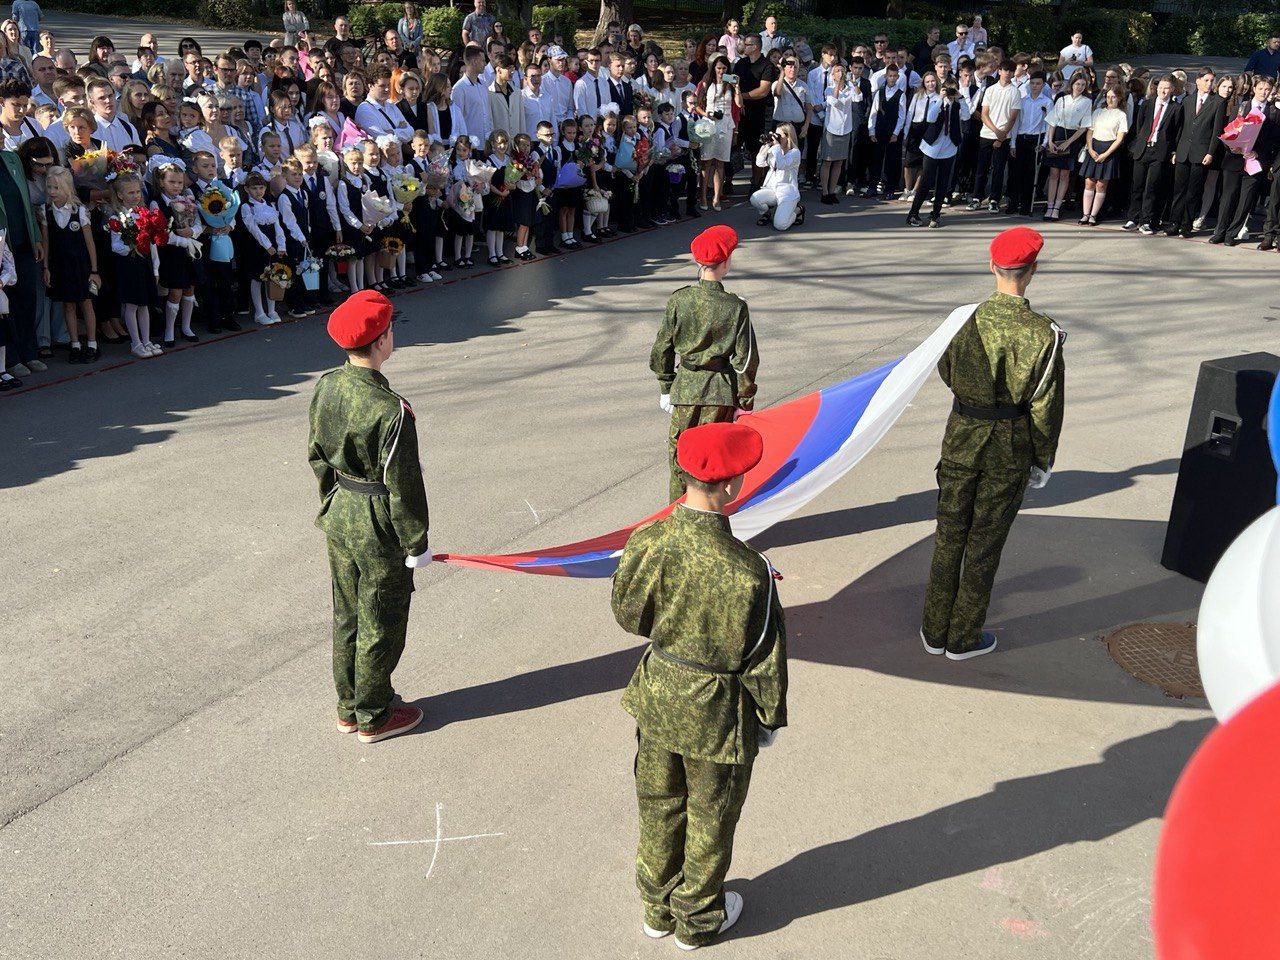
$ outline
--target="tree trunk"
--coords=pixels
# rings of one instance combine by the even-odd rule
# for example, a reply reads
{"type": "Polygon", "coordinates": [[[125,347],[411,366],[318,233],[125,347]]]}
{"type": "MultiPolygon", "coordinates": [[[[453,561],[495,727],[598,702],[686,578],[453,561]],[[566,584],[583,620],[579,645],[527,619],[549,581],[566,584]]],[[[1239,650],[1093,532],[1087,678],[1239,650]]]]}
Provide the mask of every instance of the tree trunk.
{"type": "Polygon", "coordinates": [[[592,40],[592,46],[597,46],[604,40],[608,23],[612,21],[617,21],[624,32],[630,23],[634,22],[634,5],[633,0],[601,0],[599,19],[592,40]]]}

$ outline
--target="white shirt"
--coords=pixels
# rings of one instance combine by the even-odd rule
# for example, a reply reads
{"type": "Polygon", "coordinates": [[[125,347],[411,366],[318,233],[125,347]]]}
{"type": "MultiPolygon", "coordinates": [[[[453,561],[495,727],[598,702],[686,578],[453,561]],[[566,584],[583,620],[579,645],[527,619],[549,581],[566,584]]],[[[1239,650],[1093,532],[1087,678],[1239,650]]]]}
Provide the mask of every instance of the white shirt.
{"type": "Polygon", "coordinates": [[[1061,69],[1064,80],[1069,80],[1073,73],[1089,59],[1093,56],[1093,51],[1086,45],[1069,45],[1060,50],[1060,57],[1068,61],[1061,69]],[[1070,62],[1073,58],[1078,62],[1070,62]]]}
{"type": "Polygon", "coordinates": [[[5,150],[15,150],[24,142],[35,137],[44,136],[39,124],[29,117],[24,117],[20,123],[18,133],[14,134],[4,133],[3,142],[5,150]]]}
{"type": "Polygon", "coordinates": [[[476,146],[482,145],[492,131],[488,88],[480,79],[471,80],[464,74],[454,85],[452,93],[452,101],[462,115],[464,129],[476,146]]]}
{"type": "Polygon", "coordinates": [[[553,130],[559,129],[555,115],[556,105],[551,95],[543,88],[536,94],[526,86],[521,92],[523,104],[524,130],[532,140],[537,141],[537,126],[540,121],[552,122],[553,130]]]}
{"type": "Polygon", "coordinates": [[[809,92],[806,83],[798,80],[793,83],[780,77],[779,92],[774,101],[773,119],[777,122],[790,122],[798,128],[805,120],[805,108],[809,101],[809,92]]]}
{"type": "Polygon", "coordinates": [[[574,86],[572,81],[562,73],[558,75],[551,71],[544,71],[542,79],[542,86],[543,96],[550,99],[553,106],[552,118],[558,137],[559,123],[572,114],[574,107],[574,86]]]}
{"type": "MultiPolygon", "coordinates": [[[[877,118],[882,106],[882,101],[887,93],[891,97],[897,88],[891,88],[887,91],[882,88],[873,93],[871,108],[868,113],[867,124],[870,135],[875,136],[876,132],[877,118]]],[[[898,101],[898,115],[894,126],[888,136],[901,136],[905,128],[908,113],[906,95],[902,94],[898,101]]]]}
{"type": "Polygon", "coordinates": [[[1058,99],[1051,110],[1047,119],[1047,124],[1056,128],[1075,130],[1089,127],[1094,107],[1088,96],[1074,96],[1069,94],[1058,99]]]}
{"type": "Polygon", "coordinates": [[[308,138],[307,132],[297,117],[292,117],[286,122],[282,122],[276,119],[272,119],[264,125],[258,135],[260,146],[262,133],[270,131],[275,133],[280,137],[282,159],[288,158],[296,148],[307,142],[308,138]]]}
{"type": "Polygon", "coordinates": [[[574,107],[576,115],[598,116],[601,104],[612,102],[611,92],[607,81],[601,72],[594,76],[587,70],[579,78],[574,88],[574,107]]]}
{"type": "Polygon", "coordinates": [[[304,206],[308,206],[308,197],[300,186],[296,192],[287,185],[276,199],[276,205],[284,228],[294,241],[304,247],[309,247],[309,239],[303,231],[296,217],[290,196],[300,199],[304,206]]]}
{"type": "Polygon", "coordinates": [[[814,104],[814,109],[811,115],[811,123],[821,127],[824,123],[826,97],[831,88],[831,67],[819,65],[811,69],[808,75],[807,82],[810,103],[814,104]]]}
{"type": "Polygon", "coordinates": [[[1053,102],[1045,87],[1038,98],[1027,95],[1022,96],[1018,123],[1016,129],[1016,136],[1034,135],[1042,137],[1046,134],[1048,113],[1053,107],[1053,102]]]}
{"type": "Polygon", "coordinates": [[[958,67],[960,57],[965,56],[972,59],[976,59],[975,46],[967,40],[962,44],[958,39],[954,39],[947,44],[947,49],[950,56],[953,67],[958,67]]]}
{"type": "Polygon", "coordinates": [[[826,111],[826,120],[825,129],[831,134],[836,136],[850,134],[853,128],[853,105],[855,88],[847,83],[843,88],[838,91],[833,86],[829,89],[825,99],[826,111]]]}
{"type": "Polygon", "coordinates": [[[250,199],[242,202],[240,209],[241,220],[252,237],[264,250],[269,251],[274,248],[279,251],[285,249],[285,235],[281,225],[279,212],[276,207],[269,203],[265,200],[259,201],[250,199]]]}
{"type": "MultiPolygon", "coordinates": [[[[1015,112],[1020,110],[1022,97],[1012,83],[1004,86],[998,83],[989,87],[984,94],[983,105],[987,112],[989,121],[998,128],[1003,129],[1008,125],[1015,112]]],[[[980,138],[995,141],[997,138],[995,133],[983,123],[980,133],[980,138]]]]}
{"type": "Polygon", "coordinates": [[[95,137],[101,141],[104,146],[114,151],[119,152],[129,145],[141,146],[142,144],[136,127],[117,113],[109,124],[97,116],[97,128],[95,137]]]}
{"type": "Polygon", "coordinates": [[[784,152],[779,144],[765,144],[759,151],[756,158],[756,165],[768,169],[762,185],[763,190],[772,190],[779,201],[799,198],[798,175],[802,155],[798,147],[784,152]]]}
{"type": "Polygon", "coordinates": [[[355,118],[356,125],[374,138],[385,135],[393,135],[403,143],[408,143],[412,141],[414,130],[396,104],[389,100],[381,104],[370,98],[368,98],[357,107],[355,118]]]}
{"type": "MultiPolygon", "coordinates": [[[[897,83],[890,90],[900,90],[905,94],[919,85],[919,76],[908,70],[901,70],[899,74],[897,83]]],[[[870,79],[873,92],[884,88],[886,84],[887,69],[881,69],[873,73],[870,79]]]]}
{"type": "Polygon", "coordinates": [[[32,109],[37,106],[48,104],[58,107],[60,113],[62,109],[58,102],[51,94],[47,93],[39,86],[33,86],[30,99],[32,102],[32,109]]]}
{"type": "MultiPolygon", "coordinates": [[[[934,144],[929,144],[922,139],[920,146],[922,154],[935,160],[944,159],[954,156],[958,150],[958,145],[951,140],[948,128],[945,124],[934,144]]],[[[943,104],[941,98],[936,96],[929,99],[924,118],[929,124],[938,120],[943,104]]],[[[961,124],[967,123],[971,115],[967,102],[963,99],[957,98],[956,103],[961,124]]]]}

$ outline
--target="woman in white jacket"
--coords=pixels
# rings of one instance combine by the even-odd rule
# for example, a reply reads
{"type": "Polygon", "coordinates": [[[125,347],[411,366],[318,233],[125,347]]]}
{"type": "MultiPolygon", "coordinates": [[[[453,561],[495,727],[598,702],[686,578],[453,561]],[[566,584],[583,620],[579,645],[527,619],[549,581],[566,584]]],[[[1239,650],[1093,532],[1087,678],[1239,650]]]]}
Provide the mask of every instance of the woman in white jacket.
{"type": "Polygon", "coordinates": [[[763,225],[769,222],[771,208],[773,227],[779,231],[785,231],[795,222],[803,222],[804,208],[799,202],[798,176],[802,158],[794,127],[788,122],[777,127],[771,140],[762,145],[755,159],[755,165],[768,170],[761,188],[751,195],[750,204],[761,213],[757,223],[763,225]]]}

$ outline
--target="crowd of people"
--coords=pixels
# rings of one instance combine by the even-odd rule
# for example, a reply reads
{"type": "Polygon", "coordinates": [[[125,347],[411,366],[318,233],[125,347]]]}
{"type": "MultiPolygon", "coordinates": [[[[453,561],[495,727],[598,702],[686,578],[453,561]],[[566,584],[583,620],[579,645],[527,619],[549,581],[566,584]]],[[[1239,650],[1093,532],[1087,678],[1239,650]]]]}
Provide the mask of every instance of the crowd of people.
{"type": "Polygon", "coordinates": [[[355,37],[344,15],[322,43],[294,0],[285,0],[284,36],[206,52],[192,37],[163,53],[150,33],[123,51],[107,36],[94,37],[82,57],[42,29],[36,0],[20,0],[0,29],[0,185],[6,232],[0,267],[9,311],[0,325],[0,391],[13,390],[65,346],[71,364],[94,363],[110,343],[146,359],[201,335],[308,315],[345,292],[368,288],[390,293],[439,281],[451,272],[528,260],[723,207],[744,167],[760,222],[785,231],[805,216],[804,187],[828,205],[850,196],[907,202],[907,224],[937,226],[951,204],[1027,216],[1042,193],[1047,221],[1078,211],[1083,225],[1113,214],[1134,230],[1191,233],[1218,212],[1214,241],[1240,243],[1256,205],[1265,201],[1264,249],[1276,243],[1280,190],[1264,190],[1280,140],[1274,81],[1263,74],[1152,77],[1121,64],[1102,71],[1079,33],[1056,57],[1008,54],[989,44],[979,17],[944,43],[937,27],[912,48],[891,46],[885,33],[847,49],[785,36],[772,16],[758,35],[732,21],[671,57],[637,25],[611,24],[598,46],[576,47],[535,28],[516,38],[477,0],[453,49],[429,47],[414,5],[379,37],[355,37]],[[1249,157],[1226,148],[1218,136],[1233,118],[1259,112],[1263,131],[1249,157]]]}

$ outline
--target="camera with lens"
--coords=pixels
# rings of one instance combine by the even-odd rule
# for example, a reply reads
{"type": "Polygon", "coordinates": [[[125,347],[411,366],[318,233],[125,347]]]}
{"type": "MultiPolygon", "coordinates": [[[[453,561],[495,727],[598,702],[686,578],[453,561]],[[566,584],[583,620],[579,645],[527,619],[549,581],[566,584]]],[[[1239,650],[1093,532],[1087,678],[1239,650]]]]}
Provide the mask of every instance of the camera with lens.
{"type": "Polygon", "coordinates": [[[709,113],[710,118],[715,121],[719,121],[723,119],[724,115],[724,111],[716,110],[709,113]]]}
{"type": "Polygon", "coordinates": [[[779,139],[777,134],[773,132],[769,132],[762,135],[759,142],[763,145],[768,144],[775,144],[779,142],[779,139]]]}

